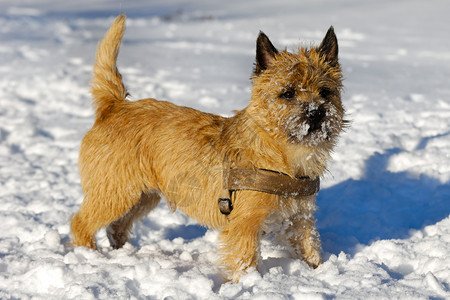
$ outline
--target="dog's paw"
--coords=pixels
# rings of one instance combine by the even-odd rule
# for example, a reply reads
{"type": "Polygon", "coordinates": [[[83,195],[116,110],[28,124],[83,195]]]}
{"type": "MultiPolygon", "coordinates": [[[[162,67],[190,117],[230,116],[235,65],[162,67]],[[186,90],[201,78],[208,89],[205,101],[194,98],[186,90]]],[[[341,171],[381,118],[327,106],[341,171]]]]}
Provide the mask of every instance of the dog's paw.
{"type": "Polygon", "coordinates": [[[316,268],[322,263],[322,259],[321,256],[320,251],[316,250],[314,250],[309,253],[306,253],[305,256],[305,260],[309,266],[315,269],[316,268]]]}

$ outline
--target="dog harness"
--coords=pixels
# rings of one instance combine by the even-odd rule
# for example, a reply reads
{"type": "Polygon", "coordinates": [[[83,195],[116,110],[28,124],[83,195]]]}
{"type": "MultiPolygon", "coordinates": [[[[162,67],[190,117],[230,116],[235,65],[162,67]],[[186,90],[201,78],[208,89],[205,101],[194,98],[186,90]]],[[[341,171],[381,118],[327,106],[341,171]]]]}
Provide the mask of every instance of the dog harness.
{"type": "Polygon", "coordinates": [[[249,190],[262,192],[281,196],[294,198],[310,196],[318,193],[320,186],[320,177],[313,178],[303,176],[295,177],[293,178],[287,174],[275,171],[263,169],[243,168],[232,168],[224,170],[224,188],[228,194],[226,197],[221,197],[219,200],[219,208],[222,214],[226,215],[230,214],[233,208],[231,200],[232,192],[243,190],[249,190]]]}

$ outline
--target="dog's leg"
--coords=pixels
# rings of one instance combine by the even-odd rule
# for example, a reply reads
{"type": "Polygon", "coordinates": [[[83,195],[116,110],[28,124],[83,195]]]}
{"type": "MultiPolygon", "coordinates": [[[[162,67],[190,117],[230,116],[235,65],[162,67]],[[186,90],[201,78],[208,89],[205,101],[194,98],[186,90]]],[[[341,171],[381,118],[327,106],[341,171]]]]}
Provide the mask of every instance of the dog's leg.
{"type": "Polygon", "coordinates": [[[321,257],[321,245],[320,236],[315,225],[316,221],[313,215],[316,209],[316,206],[312,198],[301,202],[301,208],[297,213],[290,217],[284,229],[280,233],[278,237],[287,247],[293,256],[305,260],[311,267],[315,268],[322,262],[321,257]]]}
{"type": "Polygon", "coordinates": [[[124,215],[109,225],[106,230],[108,238],[112,247],[116,249],[120,248],[128,241],[129,237],[129,233],[132,227],[134,222],[144,217],[153,209],[157,206],[161,198],[158,192],[150,192],[148,193],[142,193],[140,200],[124,215]]]}
{"type": "MultiPolygon", "coordinates": [[[[94,218],[88,215],[92,215],[88,208],[82,206],[78,213],[73,216],[71,222],[71,230],[73,238],[72,244],[75,246],[82,246],[94,249],[97,249],[95,238],[95,234],[100,227],[102,227],[101,225],[99,226],[93,221],[88,220],[94,218]]],[[[87,201],[86,197],[83,203],[87,201]]]]}
{"type": "Polygon", "coordinates": [[[85,192],[85,198],[78,213],[73,216],[71,224],[71,229],[73,237],[73,244],[77,246],[83,246],[96,249],[95,234],[99,229],[108,225],[125,214],[128,211],[139,201],[141,194],[140,192],[132,192],[127,190],[122,193],[118,189],[106,196],[87,192],[85,192]]]}
{"type": "Polygon", "coordinates": [[[247,269],[253,267],[257,267],[258,261],[260,257],[260,240],[264,221],[267,217],[275,208],[278,202],[274,196],[256,192],[240,191],[238,197],[244,200],[235,203],[233,211],[229,216],[229,223],[223,228],[220,238],[222,245],[221,251],[222,255],[222,262],[231,274],[233,281],[237,282],[240,276],[244,274],[247,269]]]}

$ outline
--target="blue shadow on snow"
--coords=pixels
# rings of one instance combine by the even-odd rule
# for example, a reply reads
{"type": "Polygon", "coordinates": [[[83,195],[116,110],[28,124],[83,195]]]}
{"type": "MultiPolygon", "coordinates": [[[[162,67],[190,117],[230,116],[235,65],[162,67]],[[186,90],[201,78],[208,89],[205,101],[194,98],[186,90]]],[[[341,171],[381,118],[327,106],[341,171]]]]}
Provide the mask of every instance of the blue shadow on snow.
{"type": "Polygon", "coordinates": [[[437,180],[424,175],[417,178],[406,172],[394,173],[387,171],[387,165],[391,156],[401,152],[398,148],[387,150],[384,154],[376,153],[367,160],[364,176],[359,180],[350,179],[334,186],[320,191],[318,197],[319,210],[316,214],[318,221],[317,226],[322,238],[324,252],[337,254],[342,251],[353,254],[358,244],[368,244],[373,241],[381,239],[407,238],[411,229],[420,229],[427,225],[434,224],[450,215],[450,183],[443,184],[437,180]]]}

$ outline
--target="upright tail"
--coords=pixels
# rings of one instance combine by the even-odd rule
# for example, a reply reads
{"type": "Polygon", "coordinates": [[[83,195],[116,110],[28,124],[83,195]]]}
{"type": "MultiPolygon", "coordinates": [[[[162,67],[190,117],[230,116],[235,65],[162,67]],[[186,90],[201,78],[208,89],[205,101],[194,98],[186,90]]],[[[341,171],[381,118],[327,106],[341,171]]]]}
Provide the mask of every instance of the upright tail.
{"type": "Polygon", "coordinates": [[[127,94],[126,89],[122,81],[122,77],[117,68],[116,63],[120,45],[124,33],[126,16],[122,14],[118,16],[102,40],[99,44],[97,49],[93,72],[93,77],[91,81],[91,90],[93,98],[93,104],[96,111],[96,117],[97,119],[105,117],[105,115],[115,103],[125,101],[127,94]]]}

